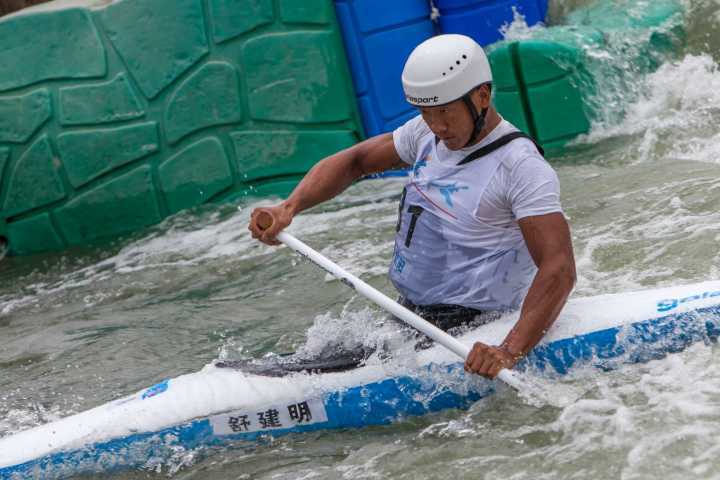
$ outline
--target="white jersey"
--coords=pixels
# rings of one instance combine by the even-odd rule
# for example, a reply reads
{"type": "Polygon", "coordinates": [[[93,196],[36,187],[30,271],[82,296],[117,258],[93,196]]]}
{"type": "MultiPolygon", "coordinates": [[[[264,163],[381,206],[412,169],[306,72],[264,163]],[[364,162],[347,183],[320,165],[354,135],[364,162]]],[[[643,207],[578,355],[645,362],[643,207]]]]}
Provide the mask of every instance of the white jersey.
{"type": "Polygon", "coordinates": [[[559,182],[554,171],[528,139],[516,139],[486,155],[462,165],[457,165],[472,152],[510,133],[519,131],[505,119],[477,145],[456,151],[449,150],[442,142],[436,143],[436,138],[419,115],[393,132],[394,145],[401,159],[413,167],[401,201],[393,261],[390,270],[390,278],[402,295],[416,305],[453,304],[484,310],[516,309],[521,305],[536,271],[518,224],[518,220],[530,216],[561,212],[559,182]]]}

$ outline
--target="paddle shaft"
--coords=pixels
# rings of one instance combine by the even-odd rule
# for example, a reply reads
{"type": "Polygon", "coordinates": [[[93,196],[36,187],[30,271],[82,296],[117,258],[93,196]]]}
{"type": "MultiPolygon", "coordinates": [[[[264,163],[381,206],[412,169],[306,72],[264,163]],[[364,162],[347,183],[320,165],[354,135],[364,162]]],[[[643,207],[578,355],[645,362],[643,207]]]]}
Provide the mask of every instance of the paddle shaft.
{"type": "MultiPolygon", "coordinates": [[[[385,295],[362,280],[347,271],[287,232],[282,231],[278,234],[276,238],[302,256],[308,259],[368,299],[454,353],[465,361],[470,351],[468,347],[450,335],[385,295]]],[[[502,369],[497,377],[505,383],[517,390],[524,390],[523,384],[509,369],[502,369]]]]}

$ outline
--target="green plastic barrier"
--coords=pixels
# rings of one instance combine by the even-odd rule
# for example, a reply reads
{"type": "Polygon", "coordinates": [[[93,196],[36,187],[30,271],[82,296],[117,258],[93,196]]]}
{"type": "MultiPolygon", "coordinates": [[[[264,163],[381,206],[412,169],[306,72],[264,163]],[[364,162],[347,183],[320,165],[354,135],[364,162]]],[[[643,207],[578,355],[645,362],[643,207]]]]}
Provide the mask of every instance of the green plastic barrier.
{"type": "Polygon", "coordinates": [[[121,0],[110,3],[88,0],[85,5],[49,3],[0,18],[0,66],[0,215],[0,239],[8,242],[11,255],[61,249],[138,230],[185,208],[241,195],[286,193],[313,164],[324,156],[351,145],[363,138],[332,0],[121,0]]]}
{"type": "MultiPolygon", "coordinates": [[[[567,24],[534,30],[528,39],[501,42],[488,49],[495,80],[495,102],[500,113],[517,126],[534,137],[550,152],[557,151],[574,138],[589,131],[592,121],[607,110],[605,105],[628,102],[638,76],[655,69],[681,46],[683,41],[683,6],[678,0],[655,0],[651,2],[638,2],[634,0],[599,0],[568,15],[566,19],[567,24]]],[[[618,107],[614,114],[621,116],[623,107],[618,107]]]]}

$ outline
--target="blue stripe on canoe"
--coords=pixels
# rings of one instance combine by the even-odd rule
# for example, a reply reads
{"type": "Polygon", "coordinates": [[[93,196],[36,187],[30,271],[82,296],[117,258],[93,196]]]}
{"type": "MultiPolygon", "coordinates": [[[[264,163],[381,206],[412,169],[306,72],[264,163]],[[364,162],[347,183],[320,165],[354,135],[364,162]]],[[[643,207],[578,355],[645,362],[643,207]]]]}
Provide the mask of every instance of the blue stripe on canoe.
{"type": "MultiPolygon", "coordinates": [[[[447,366],[432,365],[417,377],[406,376],[389,379],[328,394],[324,401],[328,418],[328,422],[263,432],[241,433],[221,437],[214,435],[207,419],[150,433],[142,433],[98,444],[75,451],[58,453],[16,466],[0,469],[0,478],[6,479],[34,477],[61,478],[82,473],[104,472],[147,465],[151,459],[163,461],[172,456],[178,446],[189,450],[204,447],[220,446],[231,442],[254,441],[270,434],[274,436],[325,429],[351,428],[387,424],[398,419],[452,408],[465,409],[481,398],[493,392],[493,383],[476,380],[470,384],[475,388],[459,393],[448,386],[434,383],[429,379],[444,376],[458,385],[467,385],[461,363],[447,366]]],[[[578,364],[591,363],[602,369],[613,369],[621,363],[637,363],[661,358],[670,353],[677,352],[698,341],[715,342],[720,334],[720,305],[685,313],[669,315],[661,318],[594,332],[569,339],[559,340],[537,348],[519,365],[517,369],[537,368],[563,374],[578,364]]]]}

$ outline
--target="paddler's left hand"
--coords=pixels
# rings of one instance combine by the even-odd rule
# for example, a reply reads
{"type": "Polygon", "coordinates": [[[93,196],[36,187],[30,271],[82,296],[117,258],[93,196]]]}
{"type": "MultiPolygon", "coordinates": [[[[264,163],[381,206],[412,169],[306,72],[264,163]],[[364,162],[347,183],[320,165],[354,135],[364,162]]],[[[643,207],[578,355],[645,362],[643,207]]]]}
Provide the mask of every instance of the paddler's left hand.
{"type": "Polygon", "coordinates": [[[519,359],[506,350],[501,348],[484,344],[480,342],[476,342],[467,357],[464,367],[465,371],[472,373],[478,374],[490,379],[494,379],[503,368],[511,369],[519,359]]]}

